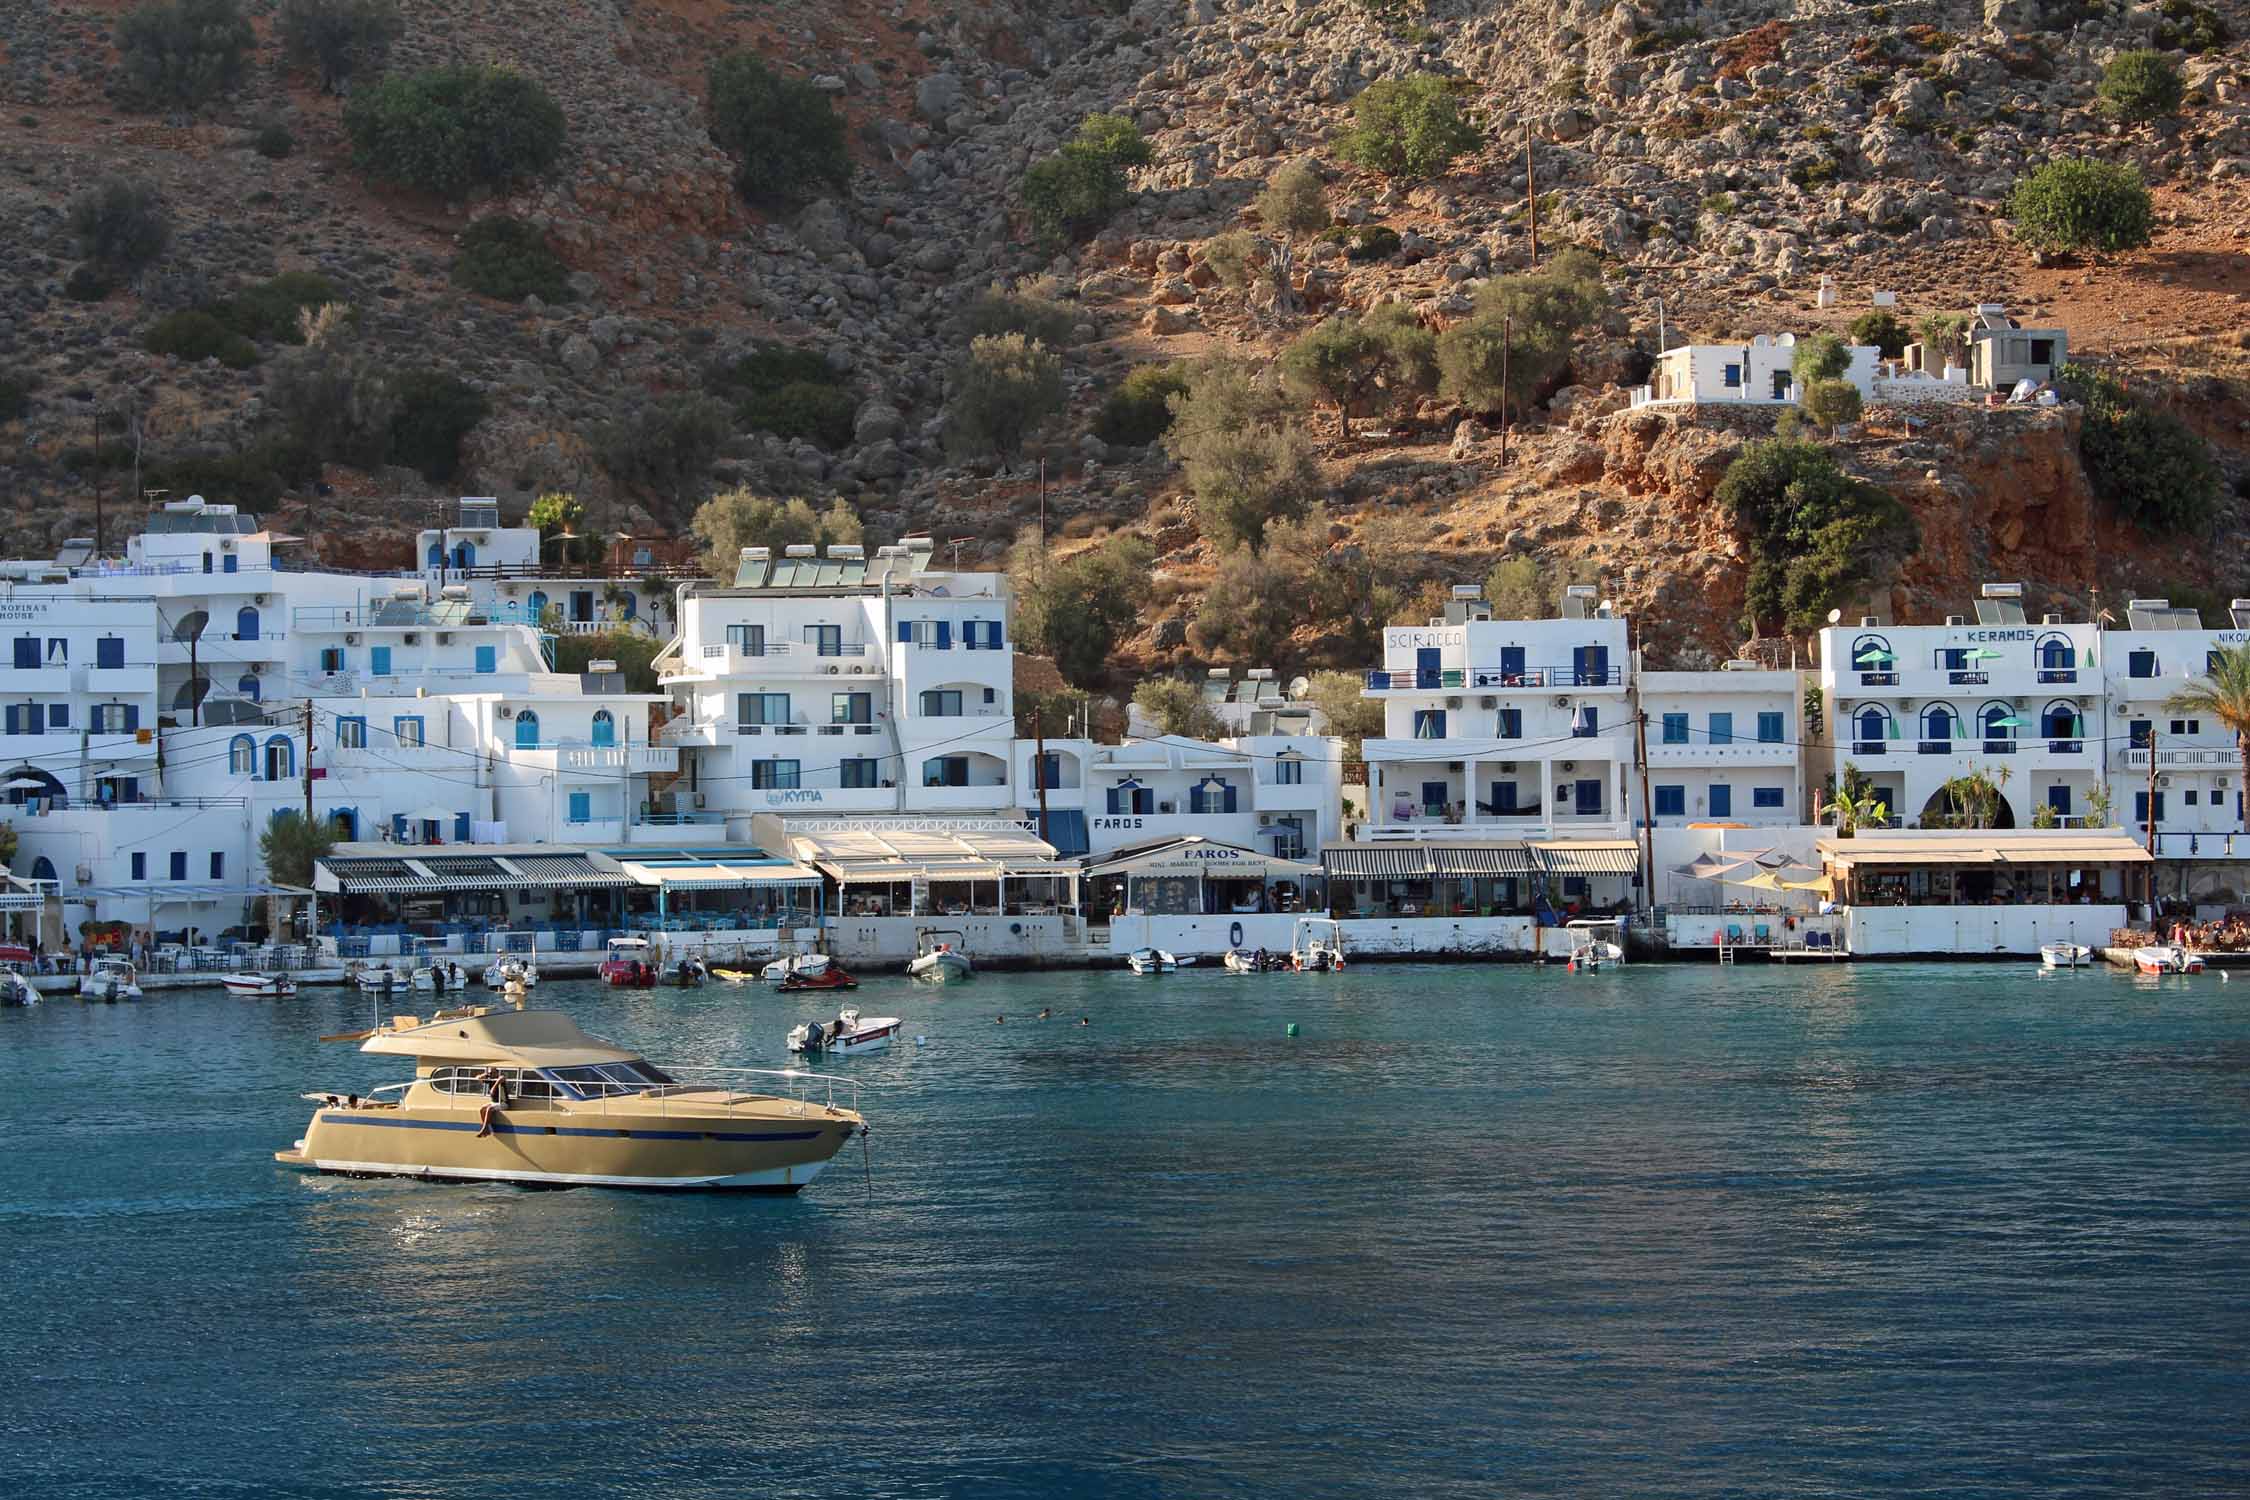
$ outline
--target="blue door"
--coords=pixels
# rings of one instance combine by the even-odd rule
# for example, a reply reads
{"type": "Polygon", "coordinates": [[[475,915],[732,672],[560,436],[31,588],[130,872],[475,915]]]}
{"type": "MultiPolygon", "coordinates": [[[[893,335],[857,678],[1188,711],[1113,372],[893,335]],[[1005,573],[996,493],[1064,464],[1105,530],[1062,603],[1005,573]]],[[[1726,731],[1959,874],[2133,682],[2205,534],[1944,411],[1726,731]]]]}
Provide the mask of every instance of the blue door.
{"type": "Polygon", "coordinates": [[[1425,811],[1442,813],[1447,801],[1448,784],[1442,781],[1427,781],[1421,784],[1421,804],[1425,811]]]}
{"type": "Polygon", "coordinates": [[[541,622],[548,606],[548,598],[543,590],[535,590],[529,597],[527,608],[529,623],[536,625],[541,622]]]}
{"type": "Polygon", "coordinates": [[[260,637],[260,613],[253,607],[245,606],[238,610],[236,635],[238,640],[247,641],[257,641],[260,637]]]}
{"type": "Polygon", "coordinates": [[[591,822],[590,809],[590,792],[571,792],[568,801],[568,821],[573,824],[585,824],[591,822]]]}
{"type": "Polygon", "coordinates": [[[1441,650],[1432,648],[1417,649],[1417,687],[1432,688],[1439,686],[1441,679],[1441,650]]]}
{"type": "Polygon", "coordinates": [[[496,647],[492,645],[480,645],[475,648],[475,671],[479,674],[487,674],[496,673],[497,661],[496,647]]]}
{"type": "Polygon", "coordinates": [[[1731,816],[1731,786],[1722,784],[1712,784],[1708,791],[1708,810],[1711,816],[1721,818],[1731,816]]]}
{"type": "Polygon", "coordinates": [[[616,732],[614,718],[608,710],[604,709],[594,713],[591,725],[591,744],[596,747],[613,747],[616,742],[616,732]]]}
{"type": "Polygon", "coordinates": [[[1603,810],[1602,781],[1598,779],[1582,779],[1575,782],[1574,807],[1577,814],[1581,816],[1599,815],[1603,810]]]}
{"type": "Polygon", "coordinates": [[[1520,683],[1525,673],[1525,648],[1518,646],[1504,646],[1501,650],[1500,668],[1504,683],[1511,684],[1520,683]]]}
{"type": "Polygon", "coordinates": [[[2066,785],[2053,785],[2048,788],[2046,794],[2046,806],[2059,816],[2068,816],[2071,812],[2071,789],[2066,785]]]}
{"type": "Polygon", "coordinates": [[[1518,786],[1513,780],[1505,781],[1496,781],[1491,784],[1491,799],[1492,811],[1497,815],[1511,815],[1517,811],[1518,786]]]}

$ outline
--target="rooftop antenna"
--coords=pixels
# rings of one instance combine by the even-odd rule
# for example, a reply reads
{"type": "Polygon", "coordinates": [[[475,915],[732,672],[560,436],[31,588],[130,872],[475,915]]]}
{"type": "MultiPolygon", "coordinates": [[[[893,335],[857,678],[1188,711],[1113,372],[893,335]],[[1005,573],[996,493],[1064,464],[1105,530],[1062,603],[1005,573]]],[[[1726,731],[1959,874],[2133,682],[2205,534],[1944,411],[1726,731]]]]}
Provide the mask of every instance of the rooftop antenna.
{"type": "Polygon", "coordinates": [[[953,550],[953,571],[957,573],[960,571],[960,550],[962,546],[976,539],[971,537],[957,537],[949,539],[948,544],[953,550]]]}

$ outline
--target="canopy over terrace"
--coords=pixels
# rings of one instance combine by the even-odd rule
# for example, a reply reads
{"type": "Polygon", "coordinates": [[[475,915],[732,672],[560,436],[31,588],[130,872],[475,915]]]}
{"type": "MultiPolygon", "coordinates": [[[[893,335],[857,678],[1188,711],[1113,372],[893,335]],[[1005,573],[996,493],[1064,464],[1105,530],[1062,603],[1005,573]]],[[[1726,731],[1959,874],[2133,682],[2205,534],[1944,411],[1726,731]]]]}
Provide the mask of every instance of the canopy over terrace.
{"type": "Polygon", "coordinates": [[[1468,845],[1434,841],[1428,844],[1346,844],[1329,846],[1322,851],[1332,913],[1338,917],[1535,915],[1547,919],[1578,912],[1629,906],[1631,881],[1639,868],[1639,846],[1631,840],[1558,840],[1468,845]]]}
{"type": "Polygon", "coordinates": [[[72,888],[67,902],[95,904],[97,920],[121,921],[144,928],[157,941],[183,940],[191,925],[204,941],[214,937],[217,930],[250,920],[249,903],[265,896],[304,898],[314,894],[309,888],[268,882],[220,883],[145,883],[72,888]],[[160,930],[156,914],[174,907],[207,908],[225,905],[236,915],[222,922],[221,913],[175,912],[160,930]]]}
{"type": "Polygon", "coordinates": [[[1077,865],[1059,859],[1054,847],[1015,822],[998,818],[887,817],[821,818],[760,815],[753,820],[753,836],[762,847],[786,851],[795,860],[820,872],[834,886],[833,910],[845,917],[1036,914],[1076,909],[1077,865]]]}
{"type": "Polygon", "coordinates": [[[2083,904],[2126,899],[2127,868],[2151,863],[2149,851],[2123,830],[1917,830],[1862,832],[1850,838],[1822,837],[1817,849],[1842,905],[2083,904]]]}
{"type": "Polygon", "coordinates": [[[1094,884],[1094,910],[1128,915],[1184,915],[1295,911],[1318,908],[1326,885],[1323,866],[1194,836],[1174,836],[1127,846],[1086,867],[1086,875],[1094,884]]]}
{"type": "MultiPolygon", "coordinates": [[[[577,931],[621,924],[629,895],[639,883],[607,856],[595,851],[564,851],[550,845],[479,845],[474,854],[414,853],[393,843],[341,843],[315,865],[314,890],[337,895],[342,914],[340,937],[471,934],[515,924],[577,931]]],[[[542,940],[542,946],[580,946],[557,935],[542,940]]]]}
{"type": "Polygon", "coordinates": [[[787,928],[819,925],[824,911],[822,876],[815,870],[744,845],[665,851],[631,847],[606,852],[640,887],[655,892],[654,927],[679,931],[787,928]]]}

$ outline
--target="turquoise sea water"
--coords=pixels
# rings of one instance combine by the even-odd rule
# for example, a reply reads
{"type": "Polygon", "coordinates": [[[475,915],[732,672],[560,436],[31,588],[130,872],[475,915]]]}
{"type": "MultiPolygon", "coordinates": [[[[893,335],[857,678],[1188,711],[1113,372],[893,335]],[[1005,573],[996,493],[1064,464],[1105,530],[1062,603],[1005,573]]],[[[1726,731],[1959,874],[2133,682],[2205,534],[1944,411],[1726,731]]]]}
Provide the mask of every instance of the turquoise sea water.
{"type": "MultiPolygon", "coordinates": [[[[854,1152],[796,1199],[538,1191],[306,1177],[270,1164],[309,1117],[298,1091],[395,1081],[396,1065],[313,1039],[367,1017],[359,996],[312,990],[293,1003],[186,994],[128,1006],[1,1011],[0,1495],[511,1499],[554,1496],[2243,1496],[2250,1469],[2250,982],[2039,975],[2033,966],[1556,969],[1369,966],[1338,976],[995,975],[942,991],[872,980],[855,998],[868,1014],[902,1014],[927,1045],[829,1065],[868,1083],[872,1174],[854,1152]]],[[[658,1060],[778,1065],[783,1034],[819,1002],[757,989],[612,993],[574,982],[539,997],[658,1060]]]]}

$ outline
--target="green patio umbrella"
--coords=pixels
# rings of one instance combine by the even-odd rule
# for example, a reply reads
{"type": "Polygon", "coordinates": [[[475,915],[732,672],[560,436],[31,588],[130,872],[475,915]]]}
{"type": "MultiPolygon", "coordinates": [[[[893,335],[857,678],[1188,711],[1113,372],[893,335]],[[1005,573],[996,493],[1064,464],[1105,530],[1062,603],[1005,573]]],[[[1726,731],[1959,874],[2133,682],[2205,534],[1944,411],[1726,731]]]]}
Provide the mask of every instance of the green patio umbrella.
{"type": "Polygon", "coordinates": [[[1983,660],[2001,660],[2004,654],[1990,648],[1979,647],[1969,653],[1970,659],[1983,660]]]}
{"type": "Polygon", "coordinates": [[[1895,653],[1880,647],[1866,647],[1854,653],[1855,664],[1864,665],[1872,663],[1892,663],[1896,661],[1895,653]]]}

